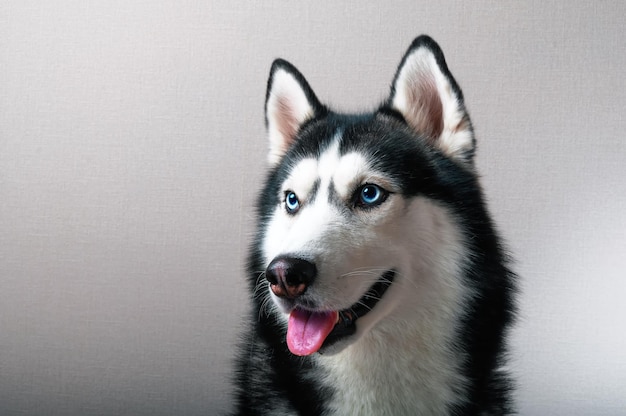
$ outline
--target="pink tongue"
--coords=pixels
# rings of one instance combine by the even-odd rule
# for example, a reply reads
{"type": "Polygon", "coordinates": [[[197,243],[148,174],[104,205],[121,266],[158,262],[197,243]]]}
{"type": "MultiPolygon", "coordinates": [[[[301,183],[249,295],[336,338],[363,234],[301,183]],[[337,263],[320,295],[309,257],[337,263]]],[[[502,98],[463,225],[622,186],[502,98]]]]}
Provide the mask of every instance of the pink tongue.
{"type": "Polygon", "coordinates": [[[287,335],[287,345],[292,353],[299,356],[304,356],[312,354],[320,349],[325,339],[335,326],[338,316],[338,312],[334,311],[328,312],[311,312],[296,308],[291,313],[289,317],[287,335]]]}

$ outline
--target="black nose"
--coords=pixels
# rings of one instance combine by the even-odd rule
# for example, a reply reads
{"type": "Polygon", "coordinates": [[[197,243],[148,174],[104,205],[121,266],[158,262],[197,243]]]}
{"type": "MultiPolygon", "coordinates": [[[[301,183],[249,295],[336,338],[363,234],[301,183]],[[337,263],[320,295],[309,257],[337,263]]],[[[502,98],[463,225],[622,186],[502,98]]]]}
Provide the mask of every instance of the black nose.
{"type": "Polygon", "coordinates": [[[309,261],[303,259],[287,256],[281,256],[274,259],[267,268],[265,275],[270,284],[270,288],[276,296],[290,298],[292,299],[302,295],[315,278],[317,272],[315,264],[309,261]]]}

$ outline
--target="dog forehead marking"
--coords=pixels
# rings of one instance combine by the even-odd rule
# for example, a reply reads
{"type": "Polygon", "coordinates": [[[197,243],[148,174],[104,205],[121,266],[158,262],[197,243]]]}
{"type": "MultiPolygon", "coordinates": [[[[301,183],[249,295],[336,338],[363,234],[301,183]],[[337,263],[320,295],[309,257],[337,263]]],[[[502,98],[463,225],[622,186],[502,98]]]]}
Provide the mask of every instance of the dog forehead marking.
{"type": "Polygon", "coordinates": [[[322,150],[320,156],[316,158],[312,157],[303,158],[295,164],[288,177],[283,184],[283,191],[292,190],[302,198],[306,198],[317,184],[326,191],[331,184],[338,179],[343,183],[347,181],[343,179],[351,173],[348,167],[341,169],[345,159],[349,155],[342,156],[339,149],[340,145],[341,132],[339,130],[332,140],[329,146],[322,150]],[[341,172],[340,178],[336,178],[337,172],[341,172]]]}
{"type": "Polygon", "coordinates": [[[324,150],[320,156],[318,166],[318,174],[321,180],[321,184],[324,189],[331,183],[332,177],[340,162],[341,157],[339,147],[341,132],[337,132],[333,140],[326,150],[324,150]]]}
{"type": "Polygon", "coordinates": [[[297,163],[283,187],[292,190],[302,197],[307,197],[318,184],[322,194],[320,200],[325,200],[331,193],[331,186],[341,199],[348,199],[355,186],[366,177],[370,167],[365,156],[355,152],[340,155],[340,142],[341,132],[338,132],[331,143],[321,154],[317,160],[313,158],[306,158],[297,163]]]}

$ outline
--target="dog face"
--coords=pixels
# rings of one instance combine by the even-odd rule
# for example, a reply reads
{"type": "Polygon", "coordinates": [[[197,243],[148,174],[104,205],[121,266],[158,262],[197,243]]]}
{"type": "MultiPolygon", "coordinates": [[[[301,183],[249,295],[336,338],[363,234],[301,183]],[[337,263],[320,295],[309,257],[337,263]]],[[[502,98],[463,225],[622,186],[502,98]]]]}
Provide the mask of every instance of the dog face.
{"type": "Polygon", "coordinates": [[[295,355],[308,355],[318,351],[336,352],[357,341],[392,313],[400,321],[409,313],[403,309],[421,308],[426,316],[433,298],[440,302],[458,303],[464,289],[458,281],[445,281],[462,263],[462,238],[455,223],[451,183],[472,178],[474,142],[471,124],[463,105],[462,94],[448,70],[439,48],[427,38],[418,38],[407,52],[396,73],[388,101],[373,114],[345,115],[334,113],[320,103],[303,76],[289,63],[278,59],[272,67],[266,101],[266,116],[270,145],[269,160],[271,171],[267,185],[260,196],[259,207],[262,225],[258,237],[257,268],[262,268],[264,277],[255,282],[255,292],[287,325],[287,344],[295,355]]]}

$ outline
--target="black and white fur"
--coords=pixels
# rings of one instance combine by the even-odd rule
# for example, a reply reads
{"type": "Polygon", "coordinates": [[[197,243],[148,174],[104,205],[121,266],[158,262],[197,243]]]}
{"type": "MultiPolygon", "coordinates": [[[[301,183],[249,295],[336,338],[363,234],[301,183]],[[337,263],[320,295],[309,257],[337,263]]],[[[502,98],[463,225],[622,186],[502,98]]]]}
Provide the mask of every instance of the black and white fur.
{"type": "Polygon", "coordinates": [[[258,226],[249,257],[249,284],[253,304],[249,331],[240,345],[236,374],[236,415],[500,415],[512,413],[511,382],[503,369],[506,333],[514,312],[514,278],[487,210],[473,162],[475,140],[461,90],[450,73],[438,44],[425,35],[414,40],[397,69],[388,100],[371,114],[340,114],[321,104],[301,73],[285,60],[276,60],[271,69],[266,99],[266,119],[269,136],[269,174],[258,198],[258,226]],[[350,310],[372,294],[382,293],[355,322],[347,322],[353,331],[336,337],[314,354],[295,356],[286,345],[286,327],[289,313],[295,308],[317,311],[350,310]],[[304,262],[308,272],[294,271],[295,281],[288,276],[297,262],[304,262]],[[376,283],[386,285],[385,292],[368,292],[376,283]],[[276,259],[288,258],[275,270],[276,259]]]}

